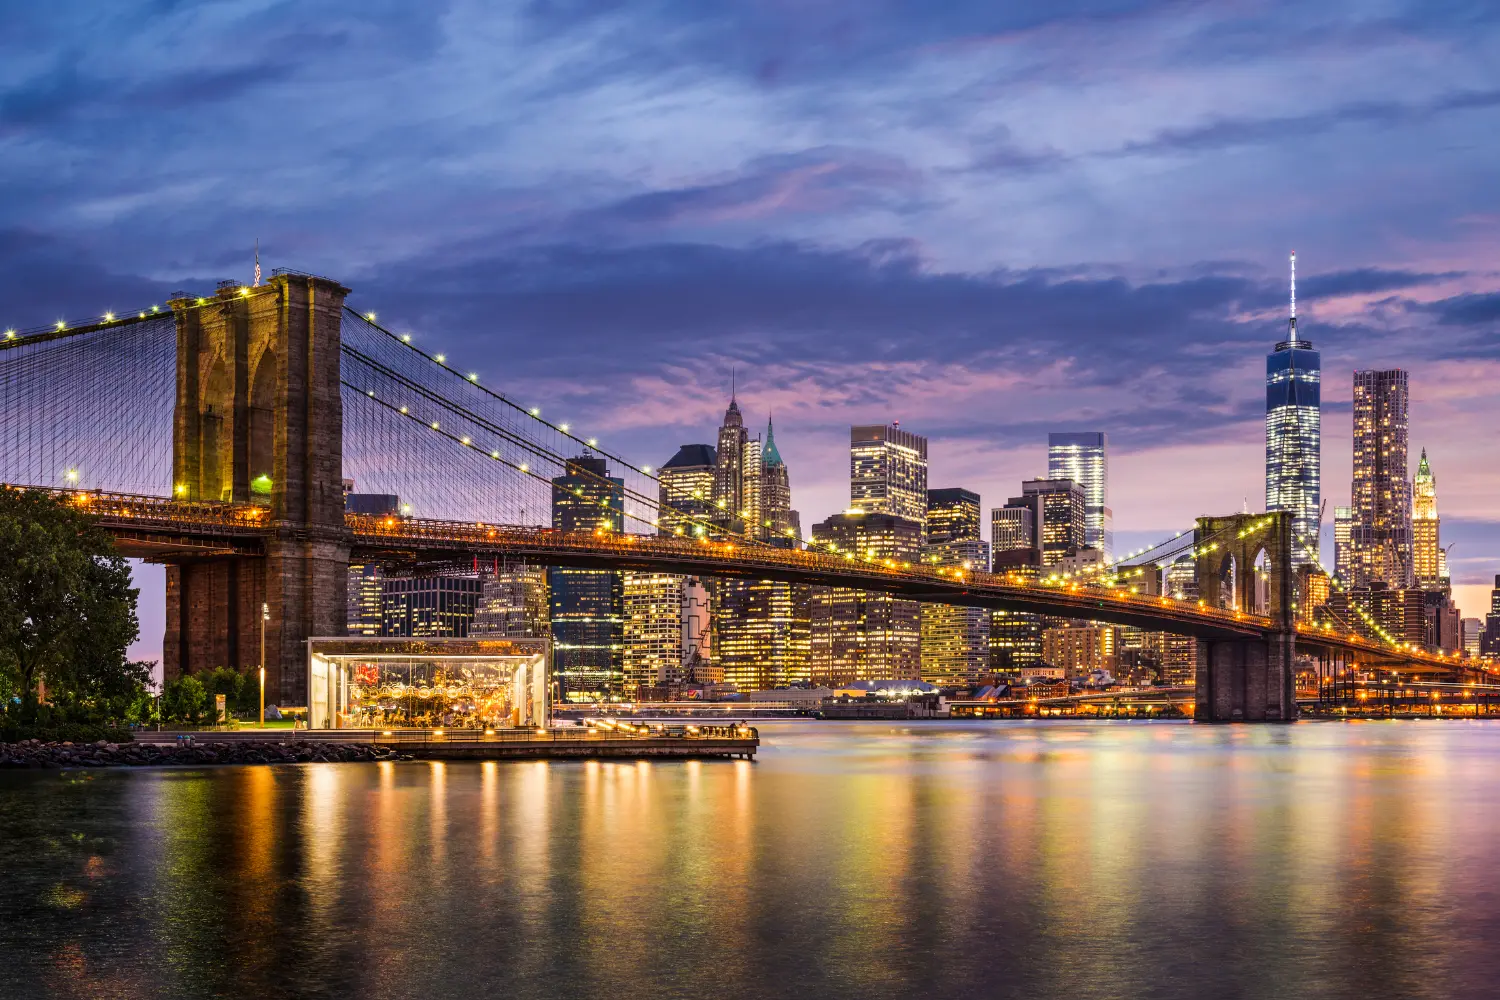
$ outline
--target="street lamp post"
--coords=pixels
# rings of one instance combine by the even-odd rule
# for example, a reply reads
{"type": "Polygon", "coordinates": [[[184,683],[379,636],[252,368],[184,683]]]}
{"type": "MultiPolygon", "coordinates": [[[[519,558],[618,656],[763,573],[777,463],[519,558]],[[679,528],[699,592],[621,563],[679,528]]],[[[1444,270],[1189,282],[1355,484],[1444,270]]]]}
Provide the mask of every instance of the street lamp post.
{"type": "Polygon", "coordinates": [[[264,730],[265,714],[265,636],[266,624],[269,619],[269,605],[263,602],[260,629],[260,657],[259,680],[259,727],[264,730]]]}

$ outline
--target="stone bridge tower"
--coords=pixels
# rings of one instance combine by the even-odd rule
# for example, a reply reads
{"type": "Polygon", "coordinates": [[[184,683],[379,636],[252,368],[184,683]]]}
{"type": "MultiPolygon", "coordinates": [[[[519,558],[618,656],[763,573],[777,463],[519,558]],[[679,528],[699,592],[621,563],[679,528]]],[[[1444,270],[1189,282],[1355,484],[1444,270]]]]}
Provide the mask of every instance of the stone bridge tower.
{"type": "Polygon", "coordinates": [[[223,288],[209,299],[175,299],[171,304],[177,320],[177,368],[173,439],[174,494],[179,499],[263,504],[268,510],[269,531],[260,558],[226,552],[168,566],[164,673],[167,678],[220,666],[244,669],[258,665],[262,606],[270,611],[265,631],[267,704],[305,705],[305,641],[309,636],[344,634],[349,543],[343,515],[340,333],[346,288],[324,278],[280,274],[256,289],[223,288]]]}
{"type": "Polygon", "coordinates": [[[1213,547],[1196,558],[1199,596],[1208,607],[1222,607],[1270,617],[1272,625],[1263,638],[1199,639],[1197,647],[1196,702],[1195,718],[1202,721],[1290,721],[1296,718],[1295,683],[1295,596],[1292,558],[1293,516],[1286,511],[1257,514],[1240,514],[1223,517],[1201,517],[1196,521],[1199,545],[1213,547]],[[1256,564],[1263,553],[1265,560],[1258,568],[1256,564]]]}

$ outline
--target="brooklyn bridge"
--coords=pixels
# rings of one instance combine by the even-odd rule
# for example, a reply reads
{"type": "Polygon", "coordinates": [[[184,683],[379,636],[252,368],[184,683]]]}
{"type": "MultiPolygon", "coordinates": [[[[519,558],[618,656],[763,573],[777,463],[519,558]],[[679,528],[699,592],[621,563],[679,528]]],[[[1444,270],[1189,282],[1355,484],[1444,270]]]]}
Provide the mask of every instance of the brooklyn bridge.
{"type": "Polygon", "coordinates": [[[267,690],[283,703],[303,702],[308,638],[344,635],[350,561],[438,568],[505,556],[550,565],[764,579],[854,588],[915,600],[1106,622],[1196,638],[1196,718],[1217,721],[1286,721],[1296,716],[1295,663],[1301,653],[1349,667],[1384,668],[1435,680],[1492,681],[1481,664],[1376,637],[1350,623],[1300,614],[1294,563],[1305,545],[1285,512],[1201,517],[1135,558],[1194,557],[1199,597],[1189,601],[1130,590],[1118,572],[1044,579],[899,562],[827,546],[778,545],[753,526],[737,531],[703,521],[684,537],[661,533],[660,493],[650,467],[634,463],[515,399],[512,391],[457,367],[345,304],[350,289],[324,277],[282,270],[256,288],[224,283],[210,296],[181,295],[138,312],[6,333],[0,344],[0,479],[10,487],[61,491],[112,533],[122,553],[167,566],[167,621],[163,656],[167,676],[217,665],[248,666],[258,647],[265,606],[267,690]],[[575,533],[542,526],[556,478],[592,475],[568,461],[582,452],[606,458],[621,477],[609,482],[624,501],[610,529],[575,533]],[[346,476],[372,492],[400,495],[424,516],[346,513],[342,488],[346,476]]]}

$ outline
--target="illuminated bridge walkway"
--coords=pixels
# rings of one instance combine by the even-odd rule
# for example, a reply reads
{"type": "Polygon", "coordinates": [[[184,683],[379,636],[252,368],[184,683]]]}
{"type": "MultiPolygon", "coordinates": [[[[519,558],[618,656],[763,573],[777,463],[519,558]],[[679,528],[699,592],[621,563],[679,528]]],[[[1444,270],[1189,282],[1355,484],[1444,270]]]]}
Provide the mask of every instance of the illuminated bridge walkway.
{"type": "Polygon", "coordinates": [[[1115,623],[1198,638],[1198,718],[1284,719],[1294,717],[1293,656],[1306,652],[1341,663],[1470,680],[1481,667],[1394,642],[1369,620],[1314,627],[1295,612],[1294,539],[1286,514],[1209,516],[1136,556],[1160,566],[1185,556],[1194,559],[1201,602],[1133,593],[1120,566],[1041,580],[872,559],[871,554],[770,536],[773,526],[704,503],[662,509],[661,484],[652,470],[602,446],[594,436],[498,390],[495,380],[423,346],[423,336],[389,328],[344,304],[350,290],[326,278],[282,270],[260,287],[223,283],[212,295],[175,294],[166,304],[0,335],[0,482],[66,492],[113,533],[123,552],[167,565],[167,628],[164,651],[167,676],[223,664],[247,666],[265,605],[269,698],[301,704],[306,639],[344,633],[348,568],[352,560],[418,567],[460,566],[500,557],[544,565],[648,570],[797,582],[881,592],[916,600],[1115,623]],[[400,496],[400,516],[358,516],[345,513],[344,481],[361,493],[400,496]],[[599,531],[571,532],[548,528],[559,488],[576,508],[592,506],[599,531]],[[579,457],[603,459],[609,470],[601,475],[579,457]]]}

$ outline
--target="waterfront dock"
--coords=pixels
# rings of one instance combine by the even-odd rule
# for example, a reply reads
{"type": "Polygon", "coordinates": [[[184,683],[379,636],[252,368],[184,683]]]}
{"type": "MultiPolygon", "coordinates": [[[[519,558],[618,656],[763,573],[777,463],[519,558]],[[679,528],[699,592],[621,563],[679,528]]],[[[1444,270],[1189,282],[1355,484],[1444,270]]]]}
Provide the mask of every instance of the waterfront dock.
{"type": "Polygon", "coordinates": [[[753,759],[760,743],[756,728],[737,724],[719,725],[637,724],[608,720],[583,726],[528,729],[368,729],[192,731],[141,731],[134,734],[137,743],[206,745],[220,743],[291,741],[300,743],[368,746],[417,758],[450,760],[704,758],[753,759]]]}

